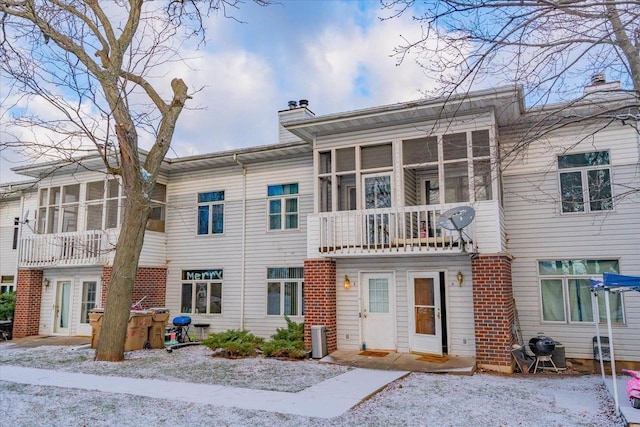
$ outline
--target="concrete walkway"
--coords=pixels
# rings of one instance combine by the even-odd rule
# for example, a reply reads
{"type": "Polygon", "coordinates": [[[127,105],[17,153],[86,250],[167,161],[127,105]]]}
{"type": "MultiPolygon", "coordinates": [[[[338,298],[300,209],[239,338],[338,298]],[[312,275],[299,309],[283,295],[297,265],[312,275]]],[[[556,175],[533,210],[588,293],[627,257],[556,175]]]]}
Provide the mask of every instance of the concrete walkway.
{"type": "Polygon", "coordinates": [[[355,369],[296,393],[257,390],[215,385],[198,384],[148,379],[139,379],[76,373],[3,365],[0,369],[0,380],[24,384],[70,388],[144,396],[175,401],[181,401],[252,410],[258,410],[311,417],[328,418],[339,416],[392,382],[409,374],[405,371],[386,371],[366,369],[355,369]]]}
{"type": "Polygon", "coordinates": [[[445,357],[438,361],[419,355],[408,353],[382,352],[380,356],[369,356],[358,351],[338,350],[321,359],[322,362],[362,368],[383,370],[421,372],[428,373],[463,375],[473,375],[476,369],[476,360],[472,357],[445,357]]]}

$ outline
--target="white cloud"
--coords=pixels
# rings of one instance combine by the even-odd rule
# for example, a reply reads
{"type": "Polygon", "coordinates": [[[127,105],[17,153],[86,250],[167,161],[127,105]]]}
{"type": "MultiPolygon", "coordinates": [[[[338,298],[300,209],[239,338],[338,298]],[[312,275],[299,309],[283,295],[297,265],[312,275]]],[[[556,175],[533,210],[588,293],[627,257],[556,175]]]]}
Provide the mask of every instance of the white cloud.
{"type": "MultiPolygon", "coordinates": [[[[182,78],[194,94],[178,121],[170,158],[278,142],[278,110],[286,109],[288,100],[310,99],[310,110],[320,115],[416,99],[421,97],[420,91],[433,85],[433,80],[426,77],[413,58],[407,58],[401,66],[396,65],[397,59],[392,56],[393,48],[402,42],[401,35],[411,39],[419,36],[420,27],[407,16],[380,22],[374,8],[359,9],[358,2],[325,2],[319,10],[305,3],[290,3],[252,10],[245,9],[246,15],[237,16],[248,23],[242,24],[218,14],[207,19],[207,45],[199,46],[195,38],[180,46],[179,54],[185,62],[164,62],[153,73],[153,83],[164,97],[169,96],[170,80],[175,77],[182,78]]],[[[140,146],[149,149],[153,140],[149,135],[140,135],[140,146]]]]}

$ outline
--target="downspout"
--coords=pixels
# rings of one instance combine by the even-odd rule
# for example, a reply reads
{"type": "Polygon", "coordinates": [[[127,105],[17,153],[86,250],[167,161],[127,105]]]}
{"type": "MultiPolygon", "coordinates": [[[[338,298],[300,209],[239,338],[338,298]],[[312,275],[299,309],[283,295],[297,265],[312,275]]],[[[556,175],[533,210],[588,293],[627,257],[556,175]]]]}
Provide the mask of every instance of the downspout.
{"type": "Polygon", "coordinates": [[[14,280],[14,291],[17,291],[18,283],[19,268],[22,248],[21,240],[22,236],[22,229],[23,225],[28,219],[24,217],[24,193],[25,192],[21,191],[20,200],[20,210],[18,222],[18,226],[16,250],[16,260],[14,280]]]}
{"type": "Polygon", "coordinates": [[[245,165],[237,159],[237,153],[233,153],[233,160],[241,167],[243,172],[242,185],[242,232],[241,255],[241,283],[240,306],[240,330],[244,330],[244,317],[245,299],[246,255],[246,183],[247,169],[245,165]]]}

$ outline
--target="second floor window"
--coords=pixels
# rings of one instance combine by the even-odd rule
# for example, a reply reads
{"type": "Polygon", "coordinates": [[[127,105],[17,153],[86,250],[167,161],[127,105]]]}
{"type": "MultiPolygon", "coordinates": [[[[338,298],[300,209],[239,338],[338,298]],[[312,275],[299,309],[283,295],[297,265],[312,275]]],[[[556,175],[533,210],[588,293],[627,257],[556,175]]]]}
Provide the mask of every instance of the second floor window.
{"type": "Polygon", "coordinates": [[[293,184],[273,185],[268,186],[268,230],[298,229],[298,183],[291,183],[293,184]]]}
{"type": "Polygon", "coordinates": [[[592,212],[613,210],[611,179],[610,156],[609,151],[600,151],[558,156],[558,164],[562,211],[563,213],[580,212],[592,212]]]}
{"type": "Polygon", "coordinates": [[[74,232],[78,230],[78,214],[80,190],[80,184],[71,184],[73,185],[60,186],[41,189],[39,193],[39,204],[37,226],[38,233],[49,233],[74,232]]]}
{"type": "Polygon", "coordinates": [[[197,235],[209,235],[224,234],[224,191],[211,191],[213,192],[198,193],[198,202],[197,235]]]}

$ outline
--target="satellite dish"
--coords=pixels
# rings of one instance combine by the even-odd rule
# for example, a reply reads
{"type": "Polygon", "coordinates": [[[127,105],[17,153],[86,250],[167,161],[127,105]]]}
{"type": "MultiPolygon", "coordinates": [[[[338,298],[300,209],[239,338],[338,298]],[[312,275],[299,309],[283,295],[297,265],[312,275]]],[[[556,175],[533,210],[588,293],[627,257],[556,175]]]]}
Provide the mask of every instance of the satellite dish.
{"type": "Polygon", "coordinates": [[[29,221],[29,212],[31,211],[27,210],[25,214],[23,219],[23,223],[27,224],[29,221]]]}
{"type": "Polygon", "coordinates": [[[460,206],[448,210],[442,213],[439,218],[438,222],[441,227],[445,229],[459,232],[460,236],[460,243],[462,246],[462,250],[465,251],[465,243],[462,230],[472,222],[475,216],[475,210],[469,206],[460,206]]]}

